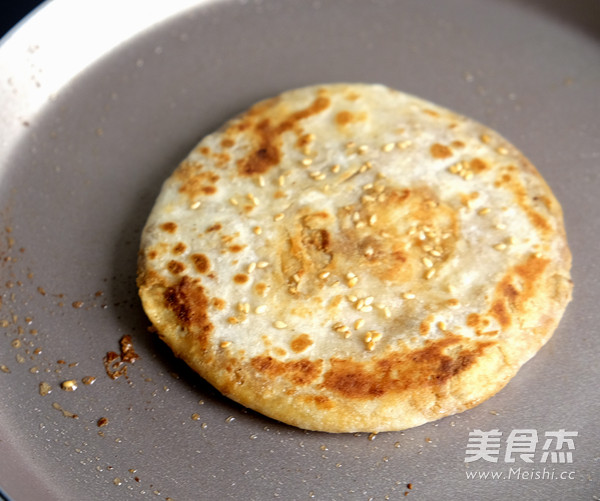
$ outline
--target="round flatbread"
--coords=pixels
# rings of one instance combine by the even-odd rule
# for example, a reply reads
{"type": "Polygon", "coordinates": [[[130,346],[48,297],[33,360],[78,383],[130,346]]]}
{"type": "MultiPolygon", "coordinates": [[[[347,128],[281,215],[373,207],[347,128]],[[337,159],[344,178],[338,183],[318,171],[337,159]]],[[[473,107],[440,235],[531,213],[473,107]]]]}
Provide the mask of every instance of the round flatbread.
{"type": "Polygon", "coordinates": [[[559,204],[538,172],[517,149],[491,129],[429,102],[380,85],[330,84],[293,90],[259,103],[202,140],[165,183],[143,231],[137,283],[145,311],[161,337],[175,353],[226,396],[265,415],[301,428],[331,432],[382,431],[409,428],[473,407],[498,392],[552,335],[571,297],[570,258],[559,204]]]}

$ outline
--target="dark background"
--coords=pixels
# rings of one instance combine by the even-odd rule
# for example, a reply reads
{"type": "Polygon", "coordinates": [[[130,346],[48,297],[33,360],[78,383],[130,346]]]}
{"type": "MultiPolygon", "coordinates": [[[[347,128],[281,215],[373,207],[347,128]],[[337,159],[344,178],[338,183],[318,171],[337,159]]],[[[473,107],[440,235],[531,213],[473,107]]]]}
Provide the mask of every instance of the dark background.
{"type": "Polygon", "coordinates": [[[38,5],[43,2],[40,0],[10,0],[0,7],[0,37],[2,37],[16,24],[38,5]]]}

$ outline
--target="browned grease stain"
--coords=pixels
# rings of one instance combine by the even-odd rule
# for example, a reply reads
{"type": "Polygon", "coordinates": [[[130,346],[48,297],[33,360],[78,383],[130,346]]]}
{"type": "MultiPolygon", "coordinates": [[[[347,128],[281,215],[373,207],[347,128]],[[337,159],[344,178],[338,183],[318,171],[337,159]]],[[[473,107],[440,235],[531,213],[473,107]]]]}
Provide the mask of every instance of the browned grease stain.
{"type": "Polygon", "coordinates": [[[447,146],[443,145],[439,143],[434,143],[430,148],[430,152],[433,157],[437,159],[442,159],[447,158],[452,156],[452,150],[447,146]]]}
{"type": "Polygon", "coordinates": [[[195,267],[198,272],[203,274],[207,273],[210,268],[210,261],[208,257],[203,254],[192,254],[190,257],[195,267]]]}
{"type": "Polygon", "coordinates": [[[291,342],[291,349],[296,353],[300,353],[304,351],[314,343],[308,334],[303,333],[295,337],[291,342]]]}
{"type": "Polygon", "coordinates": [[[175,233],[177,229],[177,224],[173,222],[166,222],[160,225],[160,229],[166,232],[171,233],[175,233]]]}
{"type": "Polygon", "coordinates": [[[284,377],[296,385],[300,386],[309,384],[315,380],[320,374],[322,366],[322,360],[312,361],[308,359],[304,359],[282,362],[270,356],[261,355],[253,358],[250,363],[256,371],[264,374],[270,378],[280,377],[284,377]]]}
{"type": "Polygon", "coordinates": [[[398,394],[408,390],[438,386],[467,369],[485,352],[486,348],[495,344],[491,341],[479,342],[464,348],[468,340],[456,335],[448,335],[442,339],[435,341],[426,340],[426,346],[416,351],[396,352],[377,358],[370,362],[358,362],[352,359],[331,359],[331,369],[324,374],[322,387],[346,398],[369,399],[389,394],[398,394]],[[449,347],[454,347],[450,356],[444,350],[449,347]]]}

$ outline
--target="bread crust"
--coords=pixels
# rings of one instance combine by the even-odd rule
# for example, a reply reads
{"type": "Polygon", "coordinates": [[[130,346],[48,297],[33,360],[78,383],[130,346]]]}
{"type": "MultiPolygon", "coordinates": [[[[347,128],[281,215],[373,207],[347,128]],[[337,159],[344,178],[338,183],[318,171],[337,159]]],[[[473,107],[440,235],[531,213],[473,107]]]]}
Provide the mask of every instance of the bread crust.
{"type": "Polygon", "coordinates": [[[165,183],[142,234],[137,283],[143,307],[162,339],[191,367],[226,396],[269,417],[301,428],[331,432],[375,432],[405,429],[471,408],[497,393],[553,334],[571,297],[570,257],[560,205],[533,165],[511,144],[491,129],[434,104],[378,84],[329,84],[293,90],[259,103],[202,140],[165,183]]]}

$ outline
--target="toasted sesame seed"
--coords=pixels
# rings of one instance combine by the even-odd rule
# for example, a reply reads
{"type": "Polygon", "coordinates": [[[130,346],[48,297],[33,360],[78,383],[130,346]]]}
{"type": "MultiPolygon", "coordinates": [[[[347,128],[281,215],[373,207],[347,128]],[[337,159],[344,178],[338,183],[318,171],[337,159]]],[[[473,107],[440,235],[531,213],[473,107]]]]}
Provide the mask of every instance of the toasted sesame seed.
{"type": "Polygon", "coordinates": [[[320,279],[325,279],[329,277],[330,276],[330,272],[326,271],[324,272],[322,272],[318,275],[320,279]]]}
{"type": "Polygon", "coordinates": [[[194,210],[200,207],[201,203],[200,201],[197,201],[192,204],[191,203],[190,209],[194,210]]]}
{"type": "Polygon", "coordinates": [[[382,146],[382,151],[387,152],[389,152],[393,150],[395,146],[395,144],[393,143],[389,143],[382,146]]]}
{"type": "Polygon", "coordinates": [[[435,249],[433,249],[429,251],[430,254],[436,257],[441,257],[442,255],[443,254],[439,251],[435,249]]]}
{"type": "Polygon", "coordinates": [[[238,302],[237,308],[239,312],[244,313],[249,313],[250,309],[250,307],[249,303],[243,302],[239,303],[238,302]]]}
{"type": "Polygon", "coordinates": [[[361,202],[364,204],[375,202],[376,198],[370,195],[363,195],[361,198],[361,202]]]}
{"type": "Polygon", "coordinates": [[[391,318],[392,315],[391,312],[390,308],[386,306],[386,307],[383,308],[384,316],[387,318],[391,318]]]}
{"type": "Polygon", "coordinates": [[[423,264],[428,268],[432,268],[433,267],[433,263],[430,258],[424,257],[422,259],[423,264]]]}
{"type": "Polygon", "coordinates": [[[234,198],[230,198],[229,201],[231,205],[237,206],[240,203],[234,198]]]}
{"type": "Polygon", "coordinates": [[[505,224],[501,223],[497,223],[495,226],[496,229],[502,230],[506,229],[507,226],[505,224]]]}
{"type": "Polygon", "coordinates": [[[513,245],[517,243],[517,241],[515,237],[512,236],[507,239],[507,243],[510,245],[513,245]]]}
{"type": "Polygon", "coordinates": [[[369,217],[369,225],[372,226],[376,223],[377,220],[377,216],[378,215],[374,214],[369,217]]]}
{"type": "Polygon", "coordinates": [[[493,247],[495,250],[502,251],[506,249],[507,245],[504,243],[497,243],[499,244],[495,244],[493,247]]]}
{"type": "Polygon", "coordinates": [[[310,175],[311,178],[317,181],[320,181],[325,179],[327,175],[321,172],[312,172],[310,175]]]}
{"type": "Polygon", "coordinates": [[[478,212],[479,215],[483,215],[487,214],[492,211],[491,210],[489,207],[487,207],[480,209],[478,212]]]}
{"type": "Polygon", "coordinates": [[[339,172],[341,167],[340,166],[339,164],[336,164],[331,167],[331,172],[333,173],[337,173],[339,172]]]}
{"type": "Polygon", "coordinates": [[[256,307],[254,311],[255,311],[255,313],[260,315],[261,314],[265,313],[267,309],[267,306],[265,305],[260,305],[256,307]]]}
{"type": "Polygon", "coordinates": [[[367,247],[364,252],[364,254],[366,257],[370,257],[373,256],[374,252],[373,248],[369,247],[367,247]]]}
{"type": "Polygon", "coordinates": [[[233,343],[230,341],[224,341],[220,343],[220,347],[223,348],[225,348],[231,345],[233,343]]]}
{"type": "Polygon", "coordinates": [[[251,201],[253,205],[257,206],[259,205],[259,201],[252,193],[248,193],[247,196],[247,198],[251,201]]]}
{"type": "Polygon", "coordinates": [[[359,154],[363,154],[367,152],[369,149],[368,145],[362,145],[358,147],[357,151],[359,154]]]}
{"type": "Polygon", "coordinates": [[[367,171],[369,167],[368,167],[366,163],[361,165],[358,171],[359,173],[363,173],[367,171]]]}
{"type": "Polygon", "coordinates": [[[292,278],[296,283],[300,283],[301,279],[300,275],[297,273],[295,273],[292,277],[292,278]]]}
{"type": "Polygon", "coordinates": [[[275,328],[280,329],[284,329],[288,326],[287,325],[285,322],[278,320],[279,321],[275,321],[273,325],[274,325],[275,328]]]}
{"type": "Polygon", "coordinates": [[[353,295],[349,295],[348,297],[347,295],[347,299],[351,302],[354,303],[358,300],[357,296],[353,295]]]}
{"type": "Polygon", "coordinates": [[[358,300],[355,306],[357,310],[358,308],[359,310],[363,308],[365,304],[364,298],[362,298],[358,300]]]}
{"type": "Polygon", "coordinates": [[[349,287],[353,287],[357,284],[358,280],[358,277],[353,277],[349,279],[347,283],[349,287]]]}
{"type": "Polygon", "coordinates": [[[253,228],[253,232],[257,235],[260,235],[262,232],[262,228],[259,226],[257,226],[253,228]]]}
{"type": "Polygon", "coordinates": [[[280,175],[278,179],[278,185],[280,186],[284,186],[285,182],[285,177],[284,175],[280,175]]]}
{"type": "Polygon", "coordinates": [[[535,251],[534,256],[536,259],[539,259],[544,255],[540,252],[536,252],[535,251]]]}
{"type": "Polygon", "coordinates": [[[260,269],[267,268],[265,267],[269,266],[269,263],[265,261],[260,261],[257,263],[257,267],[260,269]]]}
{"type": "Polygon", "coordinates": [[[437,324],[437,326],[440,330],[445,331],[447,326],[446,327],[446,323],[442,321],[439,321],[437,324]]]}
{"type": "Polygon", "coordinates": [[[378,202],[382,203],[386,201],[387,197],[388,196],[384,193],[380,193],[377,198],[378,202]]]}
{"type": "Polygon", "coordinates": [[[364,221],[360,221],[356,223],[355,226],[358,229],[362,228],[366,226],[366,223],[364,221]]]}
{"type": "Polygon", "coordinates": [[[286,216],[282,213],[277,213],[273,218],[274,221],[281,221],[286,216]]]}
{"type": "Polygon", "coordinates": [[[263,176],[261,175],[260,174],[257,178],[257,183],[259,187],[264,187],[265,185],[265,180],[263,176]]]}
{"type": "Polygon", "coordinates": [[[466,171],[462,177],[466,180],[469,180],[473,178],[473,172],[469,171],[466,171]]]}
{"type": "Polygon", "coordinates": [[[414,299],[416,297],[414,293],[407,292],[402,294],[403,299],[414,299]]]}
{"type": "Polygon", "coordinates": [[[372,331],[368,331],[365,335],[364,337],[364,341],[367,342],[373,341],[372,340],[372,331]]]}
{"type": "Polygon", "coordinates": [[[435,268],[431,268],[426,272],[425,277],[426,279],[430,279],[434,276],[436,272],[435,268]]]}
{"type": "Polygon", "coordinates": [[[484,144],[489,144],[491,140],[491,138],[490,136],[486,134],[482,134],[480,137],[481,142],[486,143],[484,144]]]}
{"type": "Polygon", "coordinates": [[[303,166],[310,166],[313,162],[313,160],[309,158],[303,158],[301,162],[303,166]]]}
{"type": "Polygon", "coordinates": [[[360,311],[368,313],[369,312],[373,311],[373,307],[370,305],[366,305],[361,308],[360,307],[360,311]]]}
{"type": "Polygon", "coordinates": [[[363,185],[362,189],[365,191],[367,191],[373,189],[374,185],[373,183],[368,183],[364,185],[363,185]]]}
{"type": "Polygon", "coordinates": [[[374,298],[373,296],[369,296],[364,299],[364,303],[365,305],[369,305],[373,304],[374,298]]]}
{"type": "Polygon", "coordinates": [[[405,140],[397,143],[397,147],[401,149],[405,149],[412,145],[412,141],[410,140],[405,140]]]}
{"type": "Polygon", "coordinates": [[[508,154],[508,149],[500,146],[496,150],[498,154],[504,155],[508,154]]]}
{"type": "Polygon", "coordinates": [[[356,277],[356,274],[352,272],[348,272],[346,275],[346,278],[349,279],[356,277]]]}
{"type": "Polygon", "coordinates": [[[356,143],[352,141],[350,141],[346,143],[345,147],[348,148],[352,148],[356,146],[356,143]]]}
{"type": "Polygon", "coordinates": [[[248,265],[247,272],[249,274],[253,272],[256,268],[256,264],[257,263],[253,262],[248,265]]]}
{"type": "Polygon", "coordinates": [[[356,320],[354,324],[354,329],[357,330],[358,330],[363,327],[365,323],[364,319],[360,318],[356,320]]]}
{"type": "Polygon", "coordinates": [[[354,212],[352,216],[353,223],[354,222],[358,222],[360,219],[360,213],[358,212],[354,212]]]}

